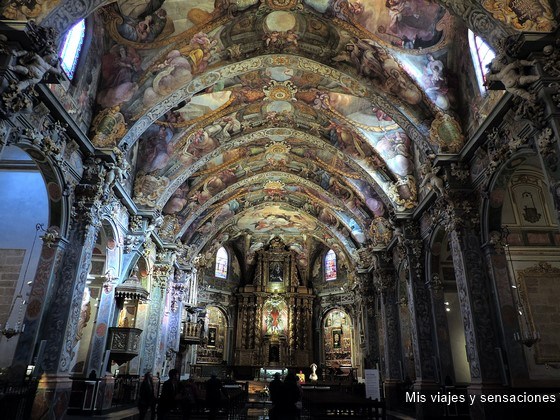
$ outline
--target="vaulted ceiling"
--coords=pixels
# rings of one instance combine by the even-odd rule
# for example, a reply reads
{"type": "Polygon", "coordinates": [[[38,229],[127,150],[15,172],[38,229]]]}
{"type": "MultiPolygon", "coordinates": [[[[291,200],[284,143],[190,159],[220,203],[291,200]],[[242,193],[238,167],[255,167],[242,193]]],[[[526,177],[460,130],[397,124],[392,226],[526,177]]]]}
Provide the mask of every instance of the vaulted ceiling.
{"type": "MultiPolygon", "coordinates": [[[[105,38],[96,106],[98,114],[92,130],[99,147],[110,137],[135,158],[133,198],[141,208],[161,210],[166,219],[161,229],[169,238],[179,238],[198,252],[242,236],[248,249],[254,249],[277,235],[303,252],[313,240],[350,257],[362,248],[383,248],[392,238],[391,216],[414,211],[419,201],[419,163],[440,154],[458,153],[465,141],[465,116],[460,113],[470,100],[456,80],[470,71],[466,26],[441,5],[445,3],[454,14],[467,16],[467,6],[496,21],[482,35],[492,42],[526,28],[499,13],[498,1],[484,3],[422,0],[249,0],[243,1],[121,0],[111,3],[94,1],[89,7],[104,6],[97,10],[94,33],[105,38]],[[106,133],[99,126],[110,117],[119,127],[106,133]]],[[[56,10],[43,20],[64,30],[72,14],[66,1],[56,10]]],[[[522,21],[534,23],[530,30],[551,30],[554,24],[548,3],[541,0],[542,18],[522,21]]]]}

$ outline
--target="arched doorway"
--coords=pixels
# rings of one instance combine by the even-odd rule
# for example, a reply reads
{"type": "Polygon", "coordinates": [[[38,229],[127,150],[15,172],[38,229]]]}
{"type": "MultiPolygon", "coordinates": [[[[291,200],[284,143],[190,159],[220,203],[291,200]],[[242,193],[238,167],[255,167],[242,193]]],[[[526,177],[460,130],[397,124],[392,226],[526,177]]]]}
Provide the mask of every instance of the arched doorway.
{"type": "Polygon", "coordinates": [[[43,244],[41,238],[48,227],[50,214],[48,193],[44,178],[38,166],[28,154],[16,146],[7,146],[3,149],[0,161],[0,233],[0,259],[2,267],[2,297],[0,301],[0,330],[3,334],[0,338],[0,368],[12,365],[18,339],[10,334],[17,335],[23,328],[28,296],[34,280],[43,244]]]}

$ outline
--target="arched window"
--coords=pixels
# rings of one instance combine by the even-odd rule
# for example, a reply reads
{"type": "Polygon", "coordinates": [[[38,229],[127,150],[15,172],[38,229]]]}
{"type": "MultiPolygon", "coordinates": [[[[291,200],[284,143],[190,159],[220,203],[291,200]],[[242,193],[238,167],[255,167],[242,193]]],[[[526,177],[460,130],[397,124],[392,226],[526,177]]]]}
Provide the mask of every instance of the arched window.
{"type": "Polygon", "coordinates": [[[64,71],[70,80],[72,80],[74,76],[84,39],[85,33],[85,21],[83,18],[71,28],[66,35],[60,52],[61,66],[64,71]]]}
{"type": "Polygon", "coordinates": [[[325,280],[328,281],[336,280],[337,278],[337,272],[336,255],[334,251],[333,250],[329,250],[325,257],[325,280]]]}
{"type": "Polygon", "coordinates": [[[228,260],[228,254],[224,247],[221,247],[217,252],[216,256],[215,275],[216,277],[225,279],[227,278],[228,260]]]}
{"type": "Polygon", "coordinates": [[[495,57],[495,53],[483,40],[471,31],[469,30],[468,34],[469,38],[469,44],[472,58],[479,87],[481,93],[485,93],[487,89],[485,85],[485,75],[488,71],[488,66],[495,57]]]}

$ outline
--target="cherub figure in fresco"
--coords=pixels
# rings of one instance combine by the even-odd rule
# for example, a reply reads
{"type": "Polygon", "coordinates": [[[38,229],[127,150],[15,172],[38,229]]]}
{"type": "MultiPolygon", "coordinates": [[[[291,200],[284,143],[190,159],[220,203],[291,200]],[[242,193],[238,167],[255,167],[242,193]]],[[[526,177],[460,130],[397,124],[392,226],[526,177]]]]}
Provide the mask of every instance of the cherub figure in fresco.
{"type": "Polygon", "coordinates": [[[536,75],[525,75],[526,67],[534,67],[536,61],[520,60],[514,60],[508,64],[505,54],[501,54],[492,61],[490,68],[490,72],[486,77],[486,83],[489,81],[500,81],[504,85],[505,90],[530,102],[534,102],[536,96],[528,91],[526,87],[540,78],[536,75]]]}
{"type": "Polygon", "coordinates": [[[280,41],[280,32],[276,31],[271,31],[273,32],[266,32],[264,36],[265,46],[268,47],[272,45],[278,44],[280,41]]]}
{"type": "Polygon", "coordinates": [[[298,38],[299,38],[298,34],[291,30],[288,30],[285,37],[287,43],[296,46],[298,46],[298,38]]]}
{"type": "Polygon", "coordinates": [[[348,0],[335,0],[331,7],[331,11],[334,16],[340,19],[347,20],[353,16],[361,15],[364,11],[364,7],[362,3],[358,0],[353,3],[348,0]]]}
{"type": "Polygon", "coordinates": [[[217,40],[209,38],[207,34],[200,32],[193,36],[189,44],[190,48],[188,55],[192,62],[192,70],[193,74],[197,74],[205,70],[214,53],[217,52],[217,40]]]}
{"type": "Polygon", "coordinates": [[[175,214],[181,211],[187,205],[188,201],[187,196],[189,189],[188,184],[184,183],[175,191],[169,200],[166,204],[163,209],[163,214],[175,214]]]}
{"type": "Polygon", "coordinates": [[[188,150],[191,153],[196,157],[202,156],[214,150],[218,146],[218,142],[209,135],[205,130],[199,129],[194,135],[188,150]]]}

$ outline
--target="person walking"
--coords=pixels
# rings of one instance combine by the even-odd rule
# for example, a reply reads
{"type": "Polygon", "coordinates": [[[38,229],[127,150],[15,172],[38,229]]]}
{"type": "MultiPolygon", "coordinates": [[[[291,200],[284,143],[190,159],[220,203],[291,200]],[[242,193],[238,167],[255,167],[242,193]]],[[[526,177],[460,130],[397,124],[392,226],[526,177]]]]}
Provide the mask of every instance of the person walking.
{"type": "Polygon", "coordinates": [[[218,412],[221,405],[222,393],[222,383],[216,374],[212,374],[210,379],[206,383],[206,404],[209,409],[209,414],[208,419],[215,420],[217,417],[218,412]]]}
{"type": "Polygon", "coordinates": [[[277,417],[276,410],[277,412],[277,404],[279,403],[282,393],[283,384],[280,378],[281,378],[280,373],[274,373],[274,379],[270,382],[269,387],[270,400],[273,405],[269,411],[269,416],[271,420],[275,420],[277,417]]]}
{"type": "Polygon", "coordinates": [[[285,378],[278,401],[275,416],[276,420],[295,420],[299,419],[301,413],[302,397],[302,391],[297,376],[293,373],[288,373],[285,378]]]}
{"type": "Polygon", "coordinates": [[[163,383],[162,389],[159,401],[158,408],[158,420],[168,420],[171,412],[173,410],[176,408],[177,401],[178,385],[178,371],[175,369],[171,369],[168,374],[169,376],[168,380],[163,383]]]}
{"type": "Polygon", "coordinates": [[[146,372],[143,381],[140,386],[139,393],[138,407],[139,411],[139,420],[144,420],[149,408],[151,411],[151,420],[154,420],[156,416],[156,399],[154,391],[154,387],[152,375],[150,372],[146,372]]]}

